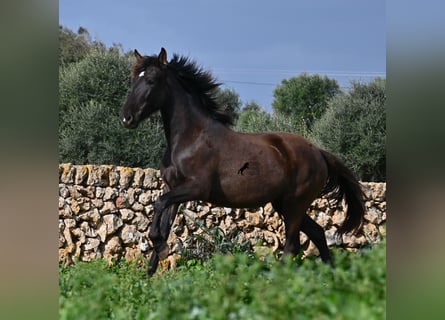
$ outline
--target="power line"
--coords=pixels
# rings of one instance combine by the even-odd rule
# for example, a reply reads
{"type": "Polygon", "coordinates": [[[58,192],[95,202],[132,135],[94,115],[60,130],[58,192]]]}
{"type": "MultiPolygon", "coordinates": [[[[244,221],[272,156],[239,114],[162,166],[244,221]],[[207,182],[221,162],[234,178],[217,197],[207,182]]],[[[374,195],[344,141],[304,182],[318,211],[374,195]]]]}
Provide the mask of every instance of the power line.
{"type": "MultiPolygon", "coordinates": [[[[226,83],[246,84],[248,85],[271,86],[275,87],[276,86],[280,84],[278,83],[273,83],[259,82],[245,81],[227,80],[221,80],[221,82],[226,83]]],[[[340,86],[341,89],[348,90],[352,88],[349,86],[340,86]]]]}
{"type": "MultiPolygon", "coordinates": [[[[311,75],[318,74],[335,78],[367,78],[386,77],[386,72],[348,71],[329,71],[325,70],[317,71],[302,71],[286,69],[253,69],[231,68],[215,68],[212,70],[216,73],[223,74],[237,73],[246,74],[270,73],[279,74],[289,74],[294,75],[305,73],[311,75]]],[[[274,87],[280,84],[282,80],[280,80],[275,83],[270,82],[254,81],[244,81],[238,80],[222,79],[221,81],[225,83],[243,84],[247,85],[264,86],[272,86],[274,87]]],[[[341,86],[341,89],[350,89],[350,86],[341,86]]]]}
{"type": "Polygon", "coordinates": [[[364,71],[330,70],[302,70],[280,69],[254,69],[232,68],[212,68],[213,71],[221,74],[228,73],[236,73],[247,74],[264,73],[285,74],[290,74],[294,75],[303,73],[312,74],[320,74],[328,76],[332,76],[357,77],[369,77],[386,76],[386,72],[372,71],[364,71]]]}
{"type": "Polygon", "coordinates": [[[247,84],[252,85],[269,86],[275,86],[278,84],[276,83],[272,83],[260,82],[246,81],[228,80],[221,80],[222,82],[227,83],[247,84]]]}

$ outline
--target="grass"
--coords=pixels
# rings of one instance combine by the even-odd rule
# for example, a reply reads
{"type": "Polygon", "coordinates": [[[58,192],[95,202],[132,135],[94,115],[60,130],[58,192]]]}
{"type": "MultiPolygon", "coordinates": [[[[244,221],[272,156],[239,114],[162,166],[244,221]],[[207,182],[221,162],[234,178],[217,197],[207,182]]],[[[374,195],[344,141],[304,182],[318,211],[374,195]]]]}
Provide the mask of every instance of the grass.
{"type": "Polygon", "coordinates": [[[355,253],[337,249],[333,253],[337,268],[333,269],[312,259],[305,259],[302,263],[290,260],[280,263],[271,255],[262,260],[250,253],[216,254],[207,260],[183,260],[177,268],[151,278],[145,277],[145,267],[140,267],[140,262],[127,263],[123,261],[110,268],[103,260],[77,264],[66,268],[60,267],[59,276],[60,299],[59,299],[60,319],[277,319],[385,319],[386,299],[386,247],[384,242],[355,253]]]}

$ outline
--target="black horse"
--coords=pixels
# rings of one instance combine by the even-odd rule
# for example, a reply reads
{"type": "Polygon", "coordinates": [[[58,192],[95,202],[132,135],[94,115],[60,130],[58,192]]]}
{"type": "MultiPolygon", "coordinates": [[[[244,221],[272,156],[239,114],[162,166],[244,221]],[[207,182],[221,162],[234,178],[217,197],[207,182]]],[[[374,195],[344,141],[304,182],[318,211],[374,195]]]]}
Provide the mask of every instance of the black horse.
{"type": "Polygon", "coordinates": [[[168,63],[166,50],[162,48],[158,56],[142,56],[135,50],[136,60],[131,73],[131,90],[120,114],[123,125],[128,128],[136,128],[140,122],[156,111],[160,110],[167,142],[167,147],[161,163],[161,173],[165,186],[164,193],[155,201],[153,222],[149,235],[154,247],[149,266],[149,275],[156,271],[159,260],[165,259],[169,253],[167,239],[179,205],[185,201],[200,200],[226,207],[258,207],[270,202],[284,219],[286,238],[284,254],[297,254],[300,248],[299,231],[304,232],[318,247],[322,261],[332,263],[323,229],[305,213],[315,197],[328,194],[340,202],[344,197],[348,206],[345,219],[338,231],[339,235],[358,230],[362,223],[365,210],[362,191],[359,183],[350,170],[337,158],[297,135],[279,132],[256,134],[239,133],[230,129],[232,117],[219,107],[212,94],[219,85],[210,74],[185,57],[176,55],[168,63]]]}

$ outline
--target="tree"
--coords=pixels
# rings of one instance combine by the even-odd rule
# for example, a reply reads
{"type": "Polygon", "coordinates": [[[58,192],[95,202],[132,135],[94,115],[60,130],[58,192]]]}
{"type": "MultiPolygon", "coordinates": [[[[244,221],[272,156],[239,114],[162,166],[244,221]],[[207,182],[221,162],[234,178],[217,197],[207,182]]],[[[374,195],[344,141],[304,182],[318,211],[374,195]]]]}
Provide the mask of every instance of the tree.
{"type": "Polygon", "coordinates": [[[63,26],[59,25],[59,67],[63,68],[69,65],[69,64],[78,62],[86,57],[91,51],[96,50],[104,52],[107,51],[113,51],[118,52],[122,50],[122,46],[119,44],[114,44],[108,49],[105,44],[97,40],[92,40],[90,35],[87,29],[83,27],[79,27],[77,33],[63,26]]]}
{"type": "Polygon", "coordinates": [[[386,177],[386,104],[385,79],[377,78],[369,84],[353,82],[351,90],[347,93],[335,96],[329,103],[326,113],[312,126],[312,137],[315,143],[335,154],[344,160],[347,166],[351,167],[362,181],[384,181],[386,177]]]}
{"type": "Polygon", "coordinates": [[[89,35],[85,34],[85,32],[79,33],[75,33],[69,29],[63,26],[59,26],[59,66],[63,67],[71,63],[79,61],[87,55],[90,50],[89,35]]]}
{"type": "Polygon", "coordinates": [[[235,121],[238,117],[239,112],[242,104],[242,102],[240,99],[239,94],[234,90],[229,88],[225,88],[223,89],[219,88],[215,90],[214,96],[218,104],[232,115],[235,121]]]}
{"type": "Polygon", "coordinates": [[[116,114],[110,112],[110,108],[92,100],[84,105],[70,108],[65,112],[63,124],[59,128],[59,161],[77,164],[110,164],[137,167],[147,167],[158,168],[166,144],[162,127],[162,123],[158,117],[153,117],[142,123],[137,130],[128,130],[122,126],[116,114]]]}
{"type": "Polygon", "coordinates": [[[267,112],[259,105],[256,102],[252,101],[247,103],[240,113],[236,125],[236,129],[241,132],[267,132],[278,131],[296,133],[306,136],[306,132],[305,127],[298,124],[290,117],[275,113],[271,114],[267,112]]]}
{"type": "Polygon", "coordinates": [[[109,106],[115,108],[121,104],[126,95],[128,88],[129,71],[131,66],[130,62],[127,58],[120,56],[116,51],[104,51],[94,50],[81,60],[75,63],[70,64],[65,68],[60,69],[59,74],[59,109],[62,113],[69,107],[79,106],[87,104],[90,100],[94,100],[105,106],[109,106]]]}
{"type": "Polygon", "coordinates": [[[284,80],[273,90],[274,100],[272,104],[274,112],[281,115],[293,117],[296,122],[304,122],[309,129],[315,120],[321,117],[326,109],[328,100],[340,92],[340,90],[336,80],[327,78],[326,76],[322,77],[318,74],[310,75],[303,73],[296,77],[284,80]]]}
{"type": "Polygon", "coordinates": [[[270,116],[260,105],[253,101],[248,102],[239,114],[236,124],[236,129],[241,132],[258,132],[265,129],[268,125],[270,121],[270,116]]]}

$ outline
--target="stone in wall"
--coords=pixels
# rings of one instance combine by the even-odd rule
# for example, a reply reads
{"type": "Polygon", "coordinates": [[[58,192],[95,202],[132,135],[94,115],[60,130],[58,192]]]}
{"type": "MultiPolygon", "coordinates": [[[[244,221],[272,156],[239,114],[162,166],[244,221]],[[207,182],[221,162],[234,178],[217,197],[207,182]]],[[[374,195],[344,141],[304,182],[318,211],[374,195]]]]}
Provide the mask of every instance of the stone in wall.
{"type": "Polygon", "coordinates": [[[108,186],[110,181],[109,180],[110,173],[113,167],[109,166],[90,166],[89,168],[89,172],[87,180],[87,185],[97,187],[101,187],[108,186]]]}
{"type": "Polygon", "coordinates": [[[141,233],[136,229],[138,228],[134,225],[125,225],[120,232],[120,238],[124,244],[136,244],[141,237],[141,233]]]}
{"type": "Polygon", "coordinates": [[[63,184],[73,184],[74,182],[74,177],[75,169],[72,164],[62,164],[58,166],[60,167],[59,168],[60,182],[63,184]]]}
{"type": "Polygon", "coordinates": [[[75,171],[75,176],[74,181],[75,185],[82,185],[87,181],[88,175],[88,166],[76,166],[75,171]]]}
{"type": "Polygon", "coordinates": [[[135,171],[131,168],[121,168],[120,173],[119,186],[123,189],[128,188],[132,183],[135,171]]]}
{"type": "Polygon", "coordinates": [[[123,247],[120,239],[118,236],[114,236],[108,240],[104,247],[104,252],[103,257],[110,262],[114,259],[120,259],[123,253],[123,247]]]}

